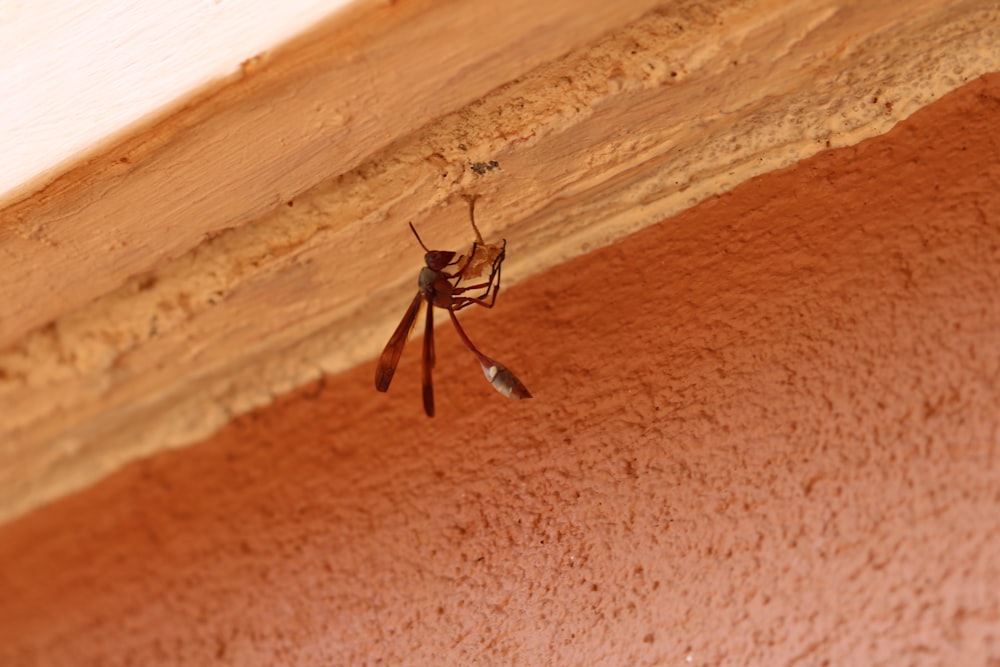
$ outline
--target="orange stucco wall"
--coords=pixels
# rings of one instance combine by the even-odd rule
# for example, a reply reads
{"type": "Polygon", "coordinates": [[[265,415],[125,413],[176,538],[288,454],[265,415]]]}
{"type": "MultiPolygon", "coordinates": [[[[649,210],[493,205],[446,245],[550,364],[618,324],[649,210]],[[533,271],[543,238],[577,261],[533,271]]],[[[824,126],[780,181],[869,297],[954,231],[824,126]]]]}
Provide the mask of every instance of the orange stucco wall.
{"type": "Polygon", "coordinates": [[[754,180],[634,236],[504,290],[496,310],[462,314],[473,340],[517,371],[536,398],[516,403],[495,395],[449,328],[438,332],[438,418],[429,421],[420,413],[418,344],[410,343],[389,395],[374,392],[371,365],[337,376],[236,421],[209,441],[130,466],[103,482],[0,528],[0,665],[316,665],[993,664],[1000,652],[1000,75],[973,82],[880,137],[754,180]]]}

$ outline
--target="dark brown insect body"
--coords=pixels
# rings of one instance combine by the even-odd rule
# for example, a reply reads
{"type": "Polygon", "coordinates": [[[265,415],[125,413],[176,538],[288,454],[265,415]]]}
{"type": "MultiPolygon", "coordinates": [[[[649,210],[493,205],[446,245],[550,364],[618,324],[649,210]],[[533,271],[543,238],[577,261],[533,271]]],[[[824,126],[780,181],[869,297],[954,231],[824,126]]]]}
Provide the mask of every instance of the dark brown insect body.
{"type": "MultiPolygon", "coordinates": [[[[415,322],[421,303],[426,300],[426,320],[423,344],[423,365],[422,380],[424,409],[428,416],[434,416],[434,399],[431,373],[435,362],[433,339],[433,312],[435,307],[446,310],[463,342],[477,357],[484,373],[493,387],[507,397],[519,399],[532,397],[524,385],[503,365],[480,352],[465,333],[455,313],[472,304],[493,308],[500,286],[500,268],[505,256],[505,240],[501,246],[488,246],[482,243],[477,229],[477,242],[473,244],[469,258],[463,262],[462,256],[456,260],[454,251],[427,250],[411,222],[411,229],[425,251],[425,265],[418,277],[418,291],[381,355],[376,370],[375,385],[378,390],[384,392],[388,390],[407,338],[415,322]],[[460,284],[474,261],[484,248],[491,262],[489,279],[479,284],[464,286],[460,284]],[[465,296],[468,292],[482,289],[479,296],[465,296]],[[446,269],[454,265],[457,269],[450,274],[446,269]]],[[[470,199],[470,219],[473,215],[474,199],[470,199]]]]}

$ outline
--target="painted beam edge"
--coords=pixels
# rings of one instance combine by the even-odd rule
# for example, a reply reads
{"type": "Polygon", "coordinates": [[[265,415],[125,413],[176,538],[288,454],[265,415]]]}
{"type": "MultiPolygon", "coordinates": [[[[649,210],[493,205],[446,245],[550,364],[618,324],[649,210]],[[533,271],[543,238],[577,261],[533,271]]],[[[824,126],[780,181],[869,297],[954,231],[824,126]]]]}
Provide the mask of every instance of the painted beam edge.
{"type": "Polygon", "coordinates": [[[119,0],[90,0],[85,3],[67,3],[60,0],[0,2],[0,87],[15,94],[0,106],[0,126],[3,130],[4,148],[0,153],[0,205],[29,195],[81,162],[81,154],[103,153],[109,146],[132,134],[135,127],[147,124],[150,114],[161,117],[184,96],[236,74],[247,60],[310,29],[345,7],[353,0],[231,0],[215,2],[200,0],[175,0],[170,3],[123,3],[119,0]]]}
{"type": "Polygon", "coordinates": [[[465,240],[464,209],[454,194],[480,192],[480,222],[487,234],[511,240],[507,277],[525,276],[655,222],[753,176],[791,163],[825,148],[850,145],[891,128],[896,122],[970,79],[999,68],[989,29],[998,25],[998,10],[985,2],[922,2],[902,16],[890,3],[720,3],[663,8],[508,83],[462,109],[397,140],[353,170],[291,198],[267,215],[209,238],[192,251],[157,265],[91,304],[29,334],[0,359],[0,395],[18,421],[4,433],[0,469],[13,472],[1,481],[0,516],[9,518],[89,482],[139,456],[204,437],[234,414],[268,402],[274,394],[373,357],[408,298],[421,253],[414,251],[404,223],[412,218],[432,246],[459,248],[465,240]]]}

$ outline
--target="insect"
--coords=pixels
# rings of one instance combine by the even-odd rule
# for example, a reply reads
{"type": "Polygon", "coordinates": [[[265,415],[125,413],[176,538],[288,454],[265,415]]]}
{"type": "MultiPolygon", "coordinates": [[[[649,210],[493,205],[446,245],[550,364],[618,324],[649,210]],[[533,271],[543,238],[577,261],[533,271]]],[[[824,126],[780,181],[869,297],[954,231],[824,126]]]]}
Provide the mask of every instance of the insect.
{"type": "Polygon", "coordinates": [[[467,259],[460,255],[456,260],[454,251],[428,250],[411,222],[409,227],[425,252],[425,267],[421,269],[418,279],[418,291],[380,356],[376,369],[375,384],[378,391],[384,392],[388,390],[407,339],[414,325],[422,302],[427,302],[422,361],[422,386],[424,410],[429,417],[435,416],[432,373],[435,362],[433,335],[433,314],[435,306],[446,310],[461,340],[476,356],[487,379],[496,390],[505,396],[516,399],[532,398],[529,391],[508,368],[482,353],[473,343],[460,324],[455,312],[473,304],[492,309],[500,288],[501,265],[505,257],[506,240],[499,245],[485,244],[474,221],[475,197],[467,197],[470,207],[470,218],[477,237],[467,259]],[[485,282],[469,285],[459,285],[463,280],[481,276],[489,266],[489,277],[485,282]],[[484,290],[476,296],[466,295],[477,290],[484,290]],[[454,265],[454,272],[447,271],[454,265]]]}

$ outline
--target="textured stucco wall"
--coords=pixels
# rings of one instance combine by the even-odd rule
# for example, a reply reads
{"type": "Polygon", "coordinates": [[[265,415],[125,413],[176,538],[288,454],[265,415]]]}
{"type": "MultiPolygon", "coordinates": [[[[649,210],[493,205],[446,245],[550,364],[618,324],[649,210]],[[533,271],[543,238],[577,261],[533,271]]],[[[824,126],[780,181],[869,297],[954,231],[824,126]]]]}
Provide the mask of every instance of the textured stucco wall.
{"type": "Polygon", "coordinates": [[[961,88],[878,138],[760,177],[669,220],[506,290],[494,312],[462,313],[474,340],[515,369],[536,397],[516,404],[495,396],[451,331],[438,333],[438,419],[424,419],[419,402],[419,345],[411,343],[389,395],[374,393],[371,365],[355,369],[239,419],[209,441],[134,464],[93,487],[0,527],[0,665],[302,664],[816,665],[991,664],[1000,660],[1000,227],[1000,75],[961,88]]]}

